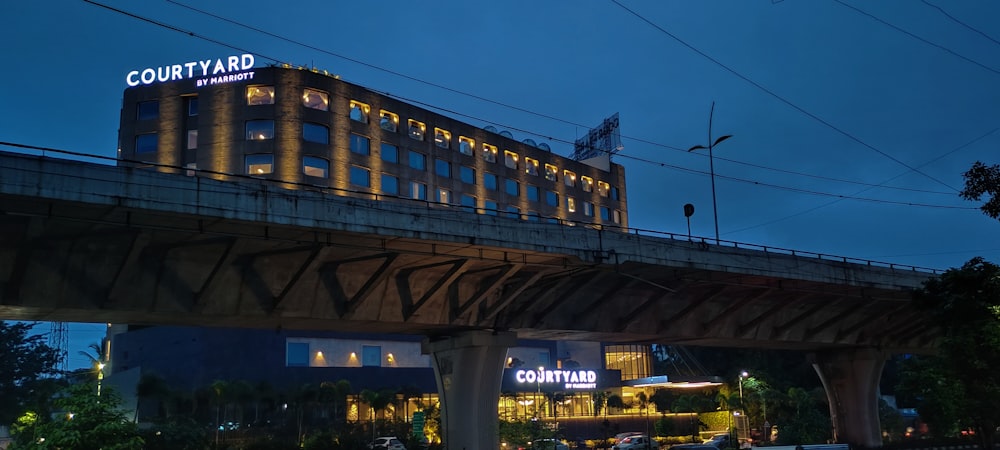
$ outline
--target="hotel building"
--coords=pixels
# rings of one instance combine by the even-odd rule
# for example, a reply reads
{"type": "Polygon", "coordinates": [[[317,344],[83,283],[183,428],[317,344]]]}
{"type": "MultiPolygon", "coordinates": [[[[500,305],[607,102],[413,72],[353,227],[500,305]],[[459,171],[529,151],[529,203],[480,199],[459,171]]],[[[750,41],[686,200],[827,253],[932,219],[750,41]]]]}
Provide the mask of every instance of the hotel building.
{"type": "Polygon", "coordinates": [[[124,91],[119,139],[120,164],[215,178],[254,177],[283,181],[286,188],[326,188],[333,195],[361,195],[389,201],[408,199],[523,220],[568,224],[585,223],[627,228],[627,206],[623,166],[612,163],[607,153],[582,162],[554,154],[547,144],[515,140],[511,133],[490,127],[480,128],[316,71],[282,67],[264,67],[219,77],[170,79],[138,85],[124,91]]]}

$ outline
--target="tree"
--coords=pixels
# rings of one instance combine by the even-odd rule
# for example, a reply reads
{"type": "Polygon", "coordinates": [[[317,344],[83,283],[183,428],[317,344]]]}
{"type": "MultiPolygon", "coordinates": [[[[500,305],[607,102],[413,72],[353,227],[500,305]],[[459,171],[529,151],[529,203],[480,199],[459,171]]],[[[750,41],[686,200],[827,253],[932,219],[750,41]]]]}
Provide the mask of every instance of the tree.
{"type": "Polygon", "coordinates": [[[676,398],[675,394],[670,391],[669,389],[656,389],[653,394],[649,397],[649,401],[653,404],[657,412],[661,414],[665,414],[670,411],[671,406],[674,402],[676,398]]]}
{"type": "Polygon", "coordinates": [[[790,388],[787,395],[789,405],[793,411],[793,415],[783,422],[778,435],[778,444],[782,445],[823,443],[831,438],[831,421],[822,411],[829,408],[821,408],[822,399],[826,397],[820,388],[811,392],[801,388],[790,388]]]}
{"type": "Polygon", "coordinates": [[[996,407],[1000,402],[1000,380],[995,374],[995,368],[1000,366],[1000,267],[981,258],[974,258],[960,268],[948,270],[939,277],[926,281],[922,289],[916,291],[914,298],[916,306],[929,312],[933,323],[940,327],[943,334],[938,343],[938,353],[926,363],[943,376],[934,388],[948,393],[936,395],[939,400],[954,401],[959,420],[973,427],[984,448],[993,448],[994,432],[1000,423],[1000,410],[996,407]]]}
{"type": "Polygon", "coordinates": [[[100,396],[97,395],[96,383],[83,383],[70,386],[54,401],[63,413],[48,421],[37,418],[34,422],[20,421],[24,426],[15,427],[15,444],[10,448],[14,450],[31,449],[43,450],[56,449],[95,450],[138,450],[143,448],[143,440],[140,435],[136,424],[130,421],[120,409],[121,399],[114,390],[108,387],[103,388],[100,396]]]}
{"type": "Polygon", "coordinates": [[[977,161],[973,165],[968,171],[963,174],[965,181],[965,188],[960,192],[960,196],[964,199],[972,201],[979,201],[982,197],[987,196],[988,198],[980,208],[987,216],[996,219],[1000,218],[1000,165],[987,166],[981,162],[977,161]]]}
{"type": "MultiPolygon", "coordinates": [[[[171,393],[165,380],[161,377],[155,374],[145,374],[140,377],[136,387],[136,404],[134,416],[134,421],[138,422],[140,418],[139,414],[140,408],[144,400],[151,399],[158,400],[159,404],[158,408],[162,408],[164,399],[171,393]]],[[[159,417],[161,414],[155,414],[154,417],[159,417]]]]}
{"type": "Polygon", "coordinates": [[[48,412],[41,410],[53,393],[55,384],[51,377],[60,373],[57,367],[60,360],[58,350],[47,345],[44,336],[30,334],[35,324],[11,322],[0,322],[0,425],[10,425],[28,409],[33,409],[40,415],[48,412]]]}

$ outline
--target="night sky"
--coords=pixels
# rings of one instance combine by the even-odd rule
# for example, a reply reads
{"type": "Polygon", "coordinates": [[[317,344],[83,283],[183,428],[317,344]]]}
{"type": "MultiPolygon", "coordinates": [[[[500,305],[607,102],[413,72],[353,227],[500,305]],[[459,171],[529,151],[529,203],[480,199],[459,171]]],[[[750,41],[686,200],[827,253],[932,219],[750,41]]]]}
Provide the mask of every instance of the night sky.
{"type": "MultiPolygon", "coordinates": [[[[50,147],[109,157],[115,156],[121,97],[128,71],[251,52],[259,65],[286,63],[328,70],[348,81],[427,106],[471,124],[510,130],[516,138],[549,143],[555,153],[569,154],[574,140],[615,112],[620,113],[624,150],[613,159],[625,166],[631,227],[680,234],[688,233],[682,205],[693,203],[692,233],[708,237],[714,236],[708,153],[685,151],[694,145],[708,145],[708,110],[715,101],[713,136],[734,135],[714,149],[720,234],[726,240],[941,269],[957,266],[977,255],[1000,262],[1000,223],[981,214],[976,203],[959,199],[963,173],[975,160],[1000,164],[1000,5],[990,0],[890,0],[867,3],[855,0],[609,1],[461,1],[415,2],[239,1],[193,2],[108,0],[103,4],[142,17],[146,21],[85,1],[0,3],[0,29],[6,66],[0,77],[4,100],[0,109],[0,141],[50,147]]],[[[99,339],[104,325],[72,324],[71,368],[87,363],[76,351],[99,339]]]]}

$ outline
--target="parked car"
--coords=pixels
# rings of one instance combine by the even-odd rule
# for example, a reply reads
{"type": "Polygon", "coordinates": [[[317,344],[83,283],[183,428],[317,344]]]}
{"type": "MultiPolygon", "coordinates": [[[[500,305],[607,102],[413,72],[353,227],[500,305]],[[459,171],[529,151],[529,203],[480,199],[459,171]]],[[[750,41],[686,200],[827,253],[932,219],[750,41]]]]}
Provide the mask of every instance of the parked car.
{"type": "Polygon", "coordinates": [[[535,450],[569,450],[568,445],[561,441],[554,439],[538,439],[533,441],[531,449],[535,450]]]}
{"type": "Polygon", "coordinates": [[[731,440],[731,436],[728,434],[716,434],[709,439],[704,441],[704,445],[705,444],[713,445],[719,449],[724,449],[730,447],[731,440]]]}
{"type": "Polygon", "coordinates": [[[704,443],[698,444],[692,443],[687,444],[679,444],[671,446],[669,450],[719,450],[719,447],[712,444],[704,443]]]}
{"type": "Polygon", "coordinates": [[[646,434],[642,432],[638,432],[632,431],[634,432],[625,432],[616,434],[615,438],[614,439],[613,444],[616,444],[620,442],[626,437],[636,435],[641,435],[646,434]]]}
{"type": "Polygon", "coordinates": [[[623,438],[613,446],[613,450],[641,450],[646,449],[655,450],[659,450],[659,444],[648,436],[644,435],[630,435],[623,438]]]}
{"type": "Polygon", "coordinates": [[[406,450],[405,446],[398,438],[394,437],[377,437],[373,442],[368,445],[369,449],[376,450],[406,450]]]}

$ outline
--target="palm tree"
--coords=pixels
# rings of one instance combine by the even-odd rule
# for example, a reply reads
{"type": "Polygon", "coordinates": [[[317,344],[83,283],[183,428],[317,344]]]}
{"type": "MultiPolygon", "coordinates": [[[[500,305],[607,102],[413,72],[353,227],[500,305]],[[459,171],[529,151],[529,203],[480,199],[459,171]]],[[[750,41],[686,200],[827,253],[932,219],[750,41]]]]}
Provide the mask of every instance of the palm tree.
{"type": "Polygon", "coordinates": [[[390,405],[395,406],[397,403],[395,391],[390,389],[384,389],[379,391],[376,397],[376,402],[372,405],[373,409],[377,412],[381,411],[383,420],[385,419],[385,413],[390,405]]]}
{"type": "Polygon", "coordinates": [[[217,412],[216,410],[215,438],[216,447],[218,447],[219,441],[219,429],[222,425],[224,421],[224,417],[222,416],[223,406],[227,403],[230,389],[229,388],[229,383],[224,380],[216,380],[211,384],[211,388],[213,395],[213,399],[216,405],[217,412]]]}
{"type": "Polygon", "coordinates": [[[606,398],[606,408],[614,408],[621,409],[626,408],[626,404],[623,399],[618,394],[612,394],[606,398]]]}
{"type": "Polygon", "coordinates": [[[163,378],[155,374],[143,374],[136,386],[136,402],[134,416],[134,422],[138,423],[139,412],[142,401],[149,398],[157,398],[161,403],[161,407],[164,399],[170,394],[170,390],[163,378]]]}
{"type": "Polygon", "coordinates": [[[275,397],[275,392],[273,386],[266,381],[260,381],[254,388],[254,400],[255,406],[254,425],[260,422],[260,404],[265,401],[273,401],[275,397]]]}
{"type": "Polygon", "coordinates": [[[607,412],[606,408],[607,404],[607,400],[611,392],[605,391],[600,391],[592,395],[593,397],[594,415],[595,417],[599,416],[603,408],[606,418],[607,412]]]}
{"type": "MultiPolygon", "coordinates": [[[[638,403],[640,415],[641,417],[644,410],[647,410],[649,403],[649,399],[644,391],[641,391],[636,394],[636,398],[638,403]]],[[[648,410],[646,415],[648,416],[648,410]]]]}
{"type": "Polygon", "coordinates": [[[409,400],[412,398],[420,396],[421,392],[418,388],[412,385],[404,385],[399,391],[404,408],[404,415],[408,418],[410,417],[408,412],[409,400]]]}
{"type": "Polygon", "coordinates": [[[231,396],[234,401],[236,410],[234,419],[233,421],[241,424],[245,423],[246,419],[245,409],[248,404],[254,402],[255,392],[254,388],[247,380],[239,380],[231,384],[232,392],[231,396]]]}

